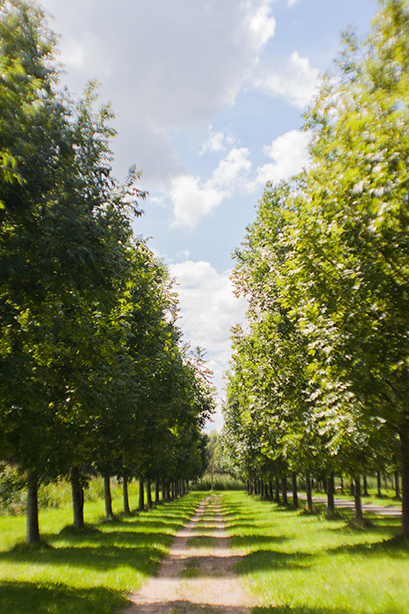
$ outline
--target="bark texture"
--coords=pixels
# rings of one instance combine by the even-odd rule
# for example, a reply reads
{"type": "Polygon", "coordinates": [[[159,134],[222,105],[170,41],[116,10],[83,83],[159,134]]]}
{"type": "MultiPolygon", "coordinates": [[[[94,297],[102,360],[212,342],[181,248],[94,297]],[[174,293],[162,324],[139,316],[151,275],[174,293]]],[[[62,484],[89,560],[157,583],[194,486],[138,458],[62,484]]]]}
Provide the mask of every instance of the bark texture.
{"type": "Polygon", "coordinates": [[[279,504],[280,502],[280,494],[279,481],[277,477],[275,480],[275,496],[274,498],[275,502],[279,504]]]}
{"type": "Polygon", "coordinates": [[[107,474],[104,477],[104,488],[105,510],[105,519],[108,520],[112,520],[114,516],[113,517],[112,505],[112,501],[110,485],[110,476],[111,475],[107,474]]]}
{"type": "Polygon", "coordinates": [[[292,472],[292,487],[293,507],[294,509],[298,509],[298,495],[297,480],[297,476],[296,472],[292,472]]]}
{"type": "Polygon", "coordinates": [[[76,467],[71,470],[71,489],[72,493],[73,513],[73,526],[77,529],[82,529],[84,526],[84,494],[83,489],[80,482],[80,474],[79,469],[76,467]]]}
{"type": "Polygon", "coordinates": [[[40,537],[38,515],[38,482],[37,473],[34,471],[29,471],[28,474],[27,497],[27,527],[26,538],[27,544],[31,544],[40,542],[40,537]]]}
{"type": "Polygon", "coordinates": [[[360,476],[357,476],[354,480],[354,491],[355,513],[355,519],[362,524],[363,520],[363,516],[361,496],[361,483],[360,476]]]}
{"type": "Polygon", "coordinates": [[[148,509],[152,508],[151,486],[151,482],[149,478],[148,477],[146,485],[147,495],[147,507],[148,509]]]}
{"type": "Polygon", "coordinates": [[[139,502],[138,509],[139,511],[143,511],[145,506],[144,503],[144,481],[143,479],[139,479],[139,502]]]}
{"type": "Polygon", "coordinates": [[[123,480],[123,485],[122,483],[123,489],[123,510],[125,515],[130,515],[129,498],[128,483],[128,479],[126,475],[124,475],[123,480]]]}
{"type": "Polygon", "coordinates": [[[329,514],[333,514],[335,510],[334,495],[334,489],[335,491],[334,482],[334,475],[332,472],[331,474],[327,479],[327,513],[329,514]]]}
{"type": "Polygon", "coordinates": [[[305,474],[306,488],[307,506],[307,510],[312,513],[313,511],[312,491],[311,482],[310,471],[306,470],[305,474]]]}
{"type": "Polygon", "coordinates": [[[285,476],[283,477],[282,478],[282,499],[283,505],[288,505],[287,488],[287,477],[285,476]]]}
{"type": "Polygon", "coordinates": [[[400,436],[401,458],[402,471],[401,476],[402,498],[402,536],[409,539],[409,428],[401,430],[400,436]]]}
{"type": "Polygon", "coordinates": [[[381,472],[379,471],[377,471],[377,494],[378,498],[381,498],[382,496],[382,492],[381,487],[382,489],[381,478],[381,472]]]}

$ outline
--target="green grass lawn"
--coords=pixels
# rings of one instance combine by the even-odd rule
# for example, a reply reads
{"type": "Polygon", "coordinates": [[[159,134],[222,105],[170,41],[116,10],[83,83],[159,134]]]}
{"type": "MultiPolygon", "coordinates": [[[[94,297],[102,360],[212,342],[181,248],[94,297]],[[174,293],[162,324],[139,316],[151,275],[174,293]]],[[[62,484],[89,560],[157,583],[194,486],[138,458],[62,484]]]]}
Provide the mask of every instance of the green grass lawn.
{"type": "Polygon", "coordinates": [[[342,511],[343,518],[329,521],[320,516],[308,516],[244,494],[230,492],[222,495],[222,502],[232,547],[244,549],[247,554],[237,568],[238,573],[252,591],[261,596],[264,606],[254,610],[254,614],[406,614],[409,610],[409,544],[401,541],[398,537],[400,530],[400,519],[370,516],[373,526],[364,530],[350,528],[347,523],[353,511],[342,511]]]}
{"type": "MultiPolygon", "coordinates": [[[[71,530],[72,513],[70,508],[53,509],[40,511],[40,528],[43,540],[47,545],[39,549],[28,548],[25,544],[25,516],[8,516],[0,518],[0,614],[111,614],[127,606],[126,594],[138,589],[147,577],[154,575],[161,558],[166,555],[176,532],[186,524],[204,495],[200,493],[193,493],[178,500],[161,505],[154,509],[125,518],[118,515],[117,521],[103,522],[103,502],[86,503],[85,510],[86,529],[82,531],[71,530]]],[[[120,500],[115,500],[113,513],[119,513],[120,500]]],[[[130,499],[131,509],[137,506],[136,496],[130,499]]]]}

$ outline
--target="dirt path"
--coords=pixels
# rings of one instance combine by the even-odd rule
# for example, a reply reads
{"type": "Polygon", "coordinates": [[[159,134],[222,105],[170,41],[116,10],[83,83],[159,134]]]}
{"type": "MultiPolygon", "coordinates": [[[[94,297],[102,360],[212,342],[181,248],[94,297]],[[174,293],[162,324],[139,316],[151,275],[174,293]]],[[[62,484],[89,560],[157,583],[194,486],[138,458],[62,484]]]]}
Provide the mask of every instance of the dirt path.
{"type": "Polygon", "coordinates": [[[200,504],[195,515],[186,527],[176,535],[168,558],[162,562],[157,577],[153,578],[137,592],[130,596],[131,605],[124,614],[249,614],[251,607],[257,604],[242,589],[232,568],[245,553],[231,553],[219,504],[219,496],[209,496],[200,504]]]}

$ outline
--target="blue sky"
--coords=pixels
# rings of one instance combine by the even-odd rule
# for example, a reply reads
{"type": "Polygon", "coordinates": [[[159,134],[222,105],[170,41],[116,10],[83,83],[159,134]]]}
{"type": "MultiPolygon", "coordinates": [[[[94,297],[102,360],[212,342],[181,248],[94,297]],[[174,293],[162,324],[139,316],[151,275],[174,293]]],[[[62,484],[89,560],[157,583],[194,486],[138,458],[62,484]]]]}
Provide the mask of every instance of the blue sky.
{"type": "MultiPolygon", "coordinates": [[[[97,78],[100,83],[101,101],[110,101],[117,116],[113,125],[118,133],[112,144],[115,176],[122,181],[132,163],[144,172],[139,187],[148,190],[150,195],[144,204],[145,216],[135,222],[135,233],[151,237],[150,246],[169,266],[171,275],[176,278],[181,307],[180,324],[188,341],[205,349],[221,398],[223,394],[222,376],[229,360],[229,328],[244,318],[245,302],[233,297],[229,276],[233,263],[230,255],[243,239],[246,225],[253,221],[257,204],[267,180],[278,181],[299,172],[307,160],[308,135],[300,131],[303,113],[316,90],[320,73],[329,68],[340,47],[340,33],[347,24],[354,24],[360,34],[366,34],[379,4],[374,0],[117,0],[46,0],[41,4],[49,13],[51,27],[59,36],[60,59],[66,69],[63,79],[72,93],[81,94],[88,79],[97,78]]],[[[218,413],[212,427],[221,428],[221,418],[218,413]]]]}

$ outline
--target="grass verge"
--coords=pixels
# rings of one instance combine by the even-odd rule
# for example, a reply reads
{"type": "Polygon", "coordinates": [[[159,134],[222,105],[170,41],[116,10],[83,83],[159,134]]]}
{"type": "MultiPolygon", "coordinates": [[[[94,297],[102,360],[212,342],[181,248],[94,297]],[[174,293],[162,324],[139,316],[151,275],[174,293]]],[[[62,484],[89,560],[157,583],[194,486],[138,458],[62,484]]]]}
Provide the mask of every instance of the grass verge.
{"type": "Polygon", "coordinates": [[[409,542],[399,539],[400,519],[370,515],[371,526],[365,529],[354,529],[348,522],[354,512],[344,509],[340,518],[327,520],[322,516],[310,516],[250,497],[243,493],[224,493],[222,497],[222,504],[232,547],[244,549],[246,553],[236,570],[251,590],[261,598],[265,606],[254,609],[255,614],[406,614],[409,610],[409,542]]]}
{"type": "MultiPolygon", "coordinates": [[[[176,532],[183,527],[192,515],[203,496],[199,493],[193,493],[173,502],[168,502],[154,509],[124,518],[119,516],[113,522],[102,521],[102,501],[86,505],[86,517],[87,527],[80,532],[70,528],[71,510],[67,508],[43,511],[40,518],[42,535],[48,547],[30,548],[24,545],[25,531],[25,517],[10,517],[0,518],[0,614],[111,614],[122,610],[127,605],[126,594],[137,590],[146,579],[155,573],[161,558],[167,554],[176,532]]],[[[131,500],[131,507],[137,505],[136,498],[131,500]]]]}

